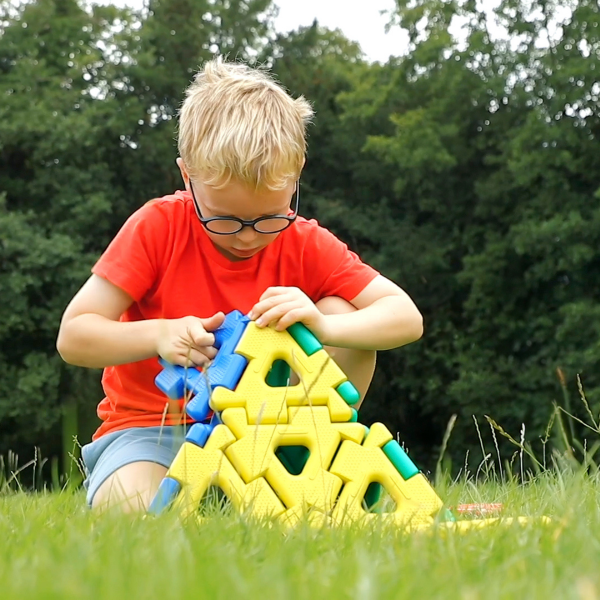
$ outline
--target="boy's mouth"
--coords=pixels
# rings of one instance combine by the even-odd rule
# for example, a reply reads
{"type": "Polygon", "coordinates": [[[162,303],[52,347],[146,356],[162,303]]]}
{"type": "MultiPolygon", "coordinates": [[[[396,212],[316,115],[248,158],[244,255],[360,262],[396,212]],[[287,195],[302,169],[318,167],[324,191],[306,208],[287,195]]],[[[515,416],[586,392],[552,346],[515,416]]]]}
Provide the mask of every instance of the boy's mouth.
{"type": "Polygon", "coordinates": [[[243,257],[249,257],[253,255],[258,252],[261,248],[257,248],[246,250],[241,250],[234,248],[230,248],[230,252],[236,256],[243,257]]]}

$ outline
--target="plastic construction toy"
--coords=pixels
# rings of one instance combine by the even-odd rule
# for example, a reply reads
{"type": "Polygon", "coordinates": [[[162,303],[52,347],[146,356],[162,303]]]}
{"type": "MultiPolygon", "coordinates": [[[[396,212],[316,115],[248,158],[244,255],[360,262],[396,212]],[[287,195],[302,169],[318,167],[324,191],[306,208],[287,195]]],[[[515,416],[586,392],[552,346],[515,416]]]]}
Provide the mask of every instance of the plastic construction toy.
{"type": "Polygon", "coordinates": [[[358,392],[311,332],[301,324],[295,324],[282,333],[269,328],[261,329],[237,310],[227,315],[224,323],[215,333],[217,356],[205,372],[162,363],[164,370],[156,377],[156,385],[170,398],[191,397],[186,409],[194,423],[150,506],[150,512],[157,514],[172,506],[186,516],[196,515],[201,502],[210,488],[219,487],[238,511],[256,517],[271,517],[292,528],[306,517],[311,524],[336,525],[385,518],[402,528],[421,529],[439,521],[448,528],[480,527],[492,520],[456,522],[426,479],[384,425],[377,423],[368,428],[357,422],[357,412],[353,407],[359,400],[358,392]],[[383,489],[388,494],[387,502],[379,502],[383,489]]]}

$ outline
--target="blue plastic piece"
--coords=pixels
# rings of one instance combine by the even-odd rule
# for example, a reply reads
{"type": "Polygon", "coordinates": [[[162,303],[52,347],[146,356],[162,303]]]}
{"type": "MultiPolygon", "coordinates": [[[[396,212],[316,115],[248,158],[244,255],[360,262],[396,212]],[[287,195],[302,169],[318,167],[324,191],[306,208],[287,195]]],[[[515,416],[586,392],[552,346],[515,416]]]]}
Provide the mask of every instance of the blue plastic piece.
{"type": "Polygon", "coordinates": [[[187,412],[195,421],[201,421],[207,418],[211,409],[209,403],[212,390],[217,387],[224,387],[230,390],[234,390],[247,366],[248,361],[244,356],[234,353],[250,319],[248,317],[240,316],[235,318],[235,326],[231,330],[229,337],[223,341],[216,357],[206,371],[201,383],[200,389],[195,390],[196,396],[187,404],[187,412]]]}
{"type": "Polygon", "coordinates": [[[215,339],[215,348],[220,349],[227,340],[234,335],[234,333],[239,322],[249,322],[249,318],[244,316],[240,311],[234,310],[226,315],[224,322],[218,329],[214,331],[215,339]]]}
{"type": "Polygon", "coordinates": [[[206,419],[210,413],[211,410],[209,402],[210,398],[210,394],[208,391],[196,396],[187,404],[186,411],[188,415],[198,422],[206,419]]]}
{"type": "Polygon", "coordinates": [[[159,359],[160,364],[165,368],[155,379],[156,386],[171,399],[181,399],[187,391],[193,396],[186,408],[188,415],[196,421],[204,421],[209,415],[211,410],[209,403],[212,389],[220,386],[232,390],[236,387],[247,365],[247,359],[241,355],[235,354],[235,350],[250,320],[239,311],[233,311],[225,317],[224,323],[215,331],[215,345],[218,349],[217,356],[206,370],[201,372],[194,368],[186,368],[169,364],[164,359],[159,359]]]}
{"type": "Polygon", "coordinates": [[[394,439],[383,446],[383,451],[392,463],[396,469],[402,476],[406,480],[418,474],[419,470],[405,452],[394,439]]]}
{"type": "Polygon", "coordinates": [[[181,486],[177,480],[167,477],[165,477],[161,482],[157,491],[149,507],[149,513],[158,514],[162,513],[174,500],[179,493],[181,486]]]}
{"type": "Polygon", "coordinates": [[[211,427],[215,427],[220,424],[224,424],[220,417],[220,414],[216,412],[215,411],[212,415],[210,422],[211,427]]]}
{"type": "Polygon", "coordinates": [[[185,389],[184,386],[184,380],[176,368],[159,358],[160,365],[163,366],[163,370],[159,373],[155,379],[155,383],[160,390],[172,399],[178,399],[183,397],[185,389]]]}
{"type": "Polygon", "coordinates": [[[191,426],[186,435],[185,440],[201,447],[204,447],[205,444],[216,425],[216,423],[213,425],[211,420],[211,423],[196,423],[191,426]]]}
{"type": "Polygon", "coordinates": [[[192,367],[188,368],[171,364],[160,357],[159,362],[164,370],[160,372],[155,379],[155,383],[159,389],[165,393],[170,399],[182,399],[186,390],[196,393],[202,389],[200,381],[205,377],[200,371],[192,367]]]}

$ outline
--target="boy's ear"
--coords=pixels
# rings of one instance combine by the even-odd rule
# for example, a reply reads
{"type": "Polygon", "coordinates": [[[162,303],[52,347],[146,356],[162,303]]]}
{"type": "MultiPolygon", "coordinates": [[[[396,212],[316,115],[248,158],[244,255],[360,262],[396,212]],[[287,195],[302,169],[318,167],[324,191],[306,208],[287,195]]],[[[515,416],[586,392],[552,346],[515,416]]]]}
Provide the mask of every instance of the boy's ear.
{"type": "Polygon", "coordinates": [[[183,160],[180,156],[176,159],[176,163],[180,170],[186,189],[187,190],[189,191],[189,184],[190,178],[183,160]]]}

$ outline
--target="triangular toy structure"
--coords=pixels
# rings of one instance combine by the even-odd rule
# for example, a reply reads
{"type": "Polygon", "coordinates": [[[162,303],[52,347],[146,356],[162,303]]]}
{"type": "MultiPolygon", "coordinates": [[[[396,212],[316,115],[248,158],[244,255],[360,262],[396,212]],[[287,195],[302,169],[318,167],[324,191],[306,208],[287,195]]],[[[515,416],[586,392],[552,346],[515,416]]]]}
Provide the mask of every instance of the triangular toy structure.
{"type": "Polygon", "coordinates": [[[179,509],[186,516],[195,514],[210,487],[219,487],[238,511],[255,516],[275,518],[290,528],[307,516],[311,523],[336,525],[380,518],[374,510],[383,487],[391,499],[392,511],[385,514],[401,527],[419,528],[432,524],[443,504],[429,483],[384,425],[377,423],[369,428],[357,422],[357,412],[351,407],[359,401],[359,393],[311,332],[299,323],[281,333],[269,328],[261,329],[238,311],[233,311],[215,333],[218,355],[205,372],[162,363],[164,369],[156,379],[156,385],[172,399],[191,396],[185,410],[194,421],[150,508],[151,513],[159,513],[169,506],[179,509]],[[291,383],[290,374],[296,374],[297,382],[291,383]]]}

